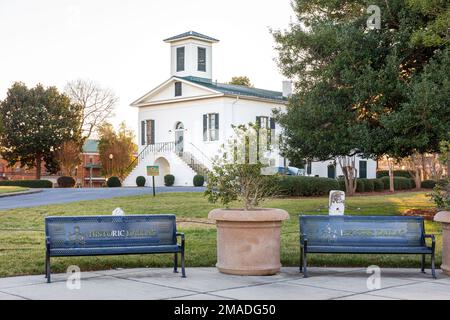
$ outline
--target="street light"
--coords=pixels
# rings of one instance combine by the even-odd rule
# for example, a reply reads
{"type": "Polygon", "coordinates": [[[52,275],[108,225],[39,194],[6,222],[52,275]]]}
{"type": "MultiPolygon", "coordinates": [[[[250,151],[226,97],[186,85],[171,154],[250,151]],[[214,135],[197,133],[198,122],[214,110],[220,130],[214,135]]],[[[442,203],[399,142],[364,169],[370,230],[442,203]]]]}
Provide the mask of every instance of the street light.
{"type": "Polygon", "coordinates": [[[110,165],[110,172],[112,177],[112,173],[113,169],[112,171],[112,165],[113,157],[114,157],[112,153],[110,155],[109,153],[110,165]]]}

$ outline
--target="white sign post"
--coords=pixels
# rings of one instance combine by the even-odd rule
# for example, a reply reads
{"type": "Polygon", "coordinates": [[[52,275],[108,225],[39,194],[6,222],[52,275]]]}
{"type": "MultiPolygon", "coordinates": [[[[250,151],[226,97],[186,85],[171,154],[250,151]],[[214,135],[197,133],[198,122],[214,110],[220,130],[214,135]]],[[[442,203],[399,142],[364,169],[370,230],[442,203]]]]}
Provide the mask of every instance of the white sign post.
{"type": "Polygon", "coordinates": [[[345,205],[345,192],[338,190],[331,190],[329,196],[329,215],[344,215],[345,205]]]}

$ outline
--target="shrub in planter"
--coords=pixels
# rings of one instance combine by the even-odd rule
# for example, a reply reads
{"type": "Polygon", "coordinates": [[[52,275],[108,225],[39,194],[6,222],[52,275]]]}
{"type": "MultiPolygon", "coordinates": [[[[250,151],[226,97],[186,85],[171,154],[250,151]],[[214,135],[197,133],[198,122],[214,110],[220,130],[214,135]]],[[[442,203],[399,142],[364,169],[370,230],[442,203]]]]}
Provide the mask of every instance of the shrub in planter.
{"type": "Polygon", "coordinates": [[[53,187],[53,183],[51,181],[47,180],[7,180],[3,181],[0,181],[0,186],[14,186],[32,188],[51,188],[53,187]]]}
{"type": "Polygon", "coordinates": [[[146,178],[143,176],[138,176],[136,179],[136,185],[139,187],[144,187],[146,182],[146,178]]]}
{"type": "Polygon", "coordinates": [[[203,175],[195,175],[193,179],[193,185],[196,187],[200,187],[204,185],[205,179],[203,175]]]}
{"type": "Polygon", "coordinates": [[[384,189],[384,184],[382,179],[373,179],[374,185],[374,191],[383,191],[384,189]]]}
{"type": "Polygon", "coordinates": [[[436,183],[436,181],[434,180],[425,180],[421,182],[421,188],[429,189],[433,189],[435,187],[436,183]]]}
{"type": "Polygon", "coordinates": [[[115,176],[110,177],[107,181],[107,186],[110,187],[121,187],[121,182],[119,178],[115,176]]]}
{"type": "Polygon", "coordinates": [[[57,179],[57,181],[58,187],[63,188],[70,188],[74,187],[76,183],[75,179],[69,176],[62,176],[57,179]]]}
{"type": "MultiPolygon", "coordinates": [[[[205,194],[212,203],[220,202],[227,208],[223,209],[213,209],[207,217],[216,221],[217,229],[217,267],[221,273],[244,275],[272,275],[278,272],[280,268],[280,249],[281,227],[282,221],[289,218],[289,214],[284,210],[273,208],[257,208],[259,204],[267,198],[277,194],[279,186],[279,181],[276,176],[262,174],[263,164],[250,164],[245,162],[245,155],[237,154],[238,150],[243,150],[248,155],[250,145],[255,145],[256,141],[249,141],[257,135],[251,135],[254,129],[252,125],[235,127],[235,136],[234,140],[240,145],[230,144],[220,157],[214,161],[213,168],[208,175],[208,182],[205,194]],[[231,209],[227,207],[236,201],[242,202],[243,208],[231,209]]],[[[259,161],[264,162],[262,154],[259,161]]]]}
{"type": "Polygon", "coordinates": [[[173,186],[175,179],[174,175],[170,174],[168,174],[164,176],[164,182],[165,186],[173,186]]]}
{"type": "MultiPolygon", "coordinates": [[[[328,194],[330,190],[337,190],[341,187],[338,181],[334,179],[317,177],[293,176],[282,176],[278,178],[278,183],[281,194],[289,196],[317,196],[324,195],[328,194]]],[[[345,184],[344,187],[345,190],[345,184]]]]}

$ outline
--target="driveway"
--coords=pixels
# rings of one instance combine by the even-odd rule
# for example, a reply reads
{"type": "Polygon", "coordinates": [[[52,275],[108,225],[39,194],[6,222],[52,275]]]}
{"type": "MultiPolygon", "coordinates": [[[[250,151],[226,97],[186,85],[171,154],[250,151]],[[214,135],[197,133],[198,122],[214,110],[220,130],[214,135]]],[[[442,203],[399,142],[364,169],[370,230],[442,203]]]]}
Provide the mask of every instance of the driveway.
{"type": "MultiPolygon", "coordinates": [[[[152,194],[152,188],[142,187],[143,188],[131,187],[123,187],[121,188],[65,188],[41,189],[42,192],[24,195],[19,195],[11,197],[0,198],[0,209],[7,209],[45,205],[90,200],[103,199],[117,197],[132,196],[146,194],[152,194]]],[[[204,192],[204,187],[156,187],[156,193],[169,192],[204,192]]]]}

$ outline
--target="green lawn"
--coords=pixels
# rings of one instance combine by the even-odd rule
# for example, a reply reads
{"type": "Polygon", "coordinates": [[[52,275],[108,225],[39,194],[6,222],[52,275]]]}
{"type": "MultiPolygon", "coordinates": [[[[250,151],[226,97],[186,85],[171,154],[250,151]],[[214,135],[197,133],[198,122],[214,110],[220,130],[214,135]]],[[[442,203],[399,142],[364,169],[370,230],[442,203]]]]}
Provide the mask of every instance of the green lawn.
{"type": "MultiPolygon", "coordinates": [[[[5,276],[43,273],[44,265],[44,217],[51,215],[79,215],[110,214],[114,208],[121,207],[128,214],[176,213],[181,230],[186,233],[186,251],[187,266],[214,266],[216,259],[216,232],[214,224],[208,224],[206,218],[209,211],[217,206],[209,204],[201,193],[163,193],[154,198],[148,195],[79,202],[75,203],[6,210],[0,211],[0,276],[5,276]]],[[[298,266],[299,244],[298,213],[326,213],[327,197],[322,198],[303,198],[275,199],[267,201],[263,206],[282,208],[290,213],[291,219],[284,223],[282,231],[282,263],[286,266],[298,266]]],[[[418,208],[433,207],[424,192],[409,192],[390,195],[358,196],[346,199],[347,214],[367,215],[371,214],[375,215],[398,214],[409,208],[418,208]]],[[[64,272],[69,265],[79,265],[82,271],[114,268],[139,267],[150,266],[154,267],[171,266],[173,255],[135,255],[129,256],[87,257],[57,258],[52,259],[52,272],[64,272]]],[[[360,266],[364,267],[374,264],[386,267],[419,267],[421,256],[397,255],[321,255],[313,254],[308,258],[311,266],[360,266]]],[[[437,267],[441,264],[441,226],[433,222],[426,222],[426,231],[437,235],[437,267]]]]}
{"type": "Polygon", "coordinates": [[[27,188],[12,186],[0,186],[0,194],[9,193],[17,192],[21,191],[25,191],[29,189],[27,188]]]}

